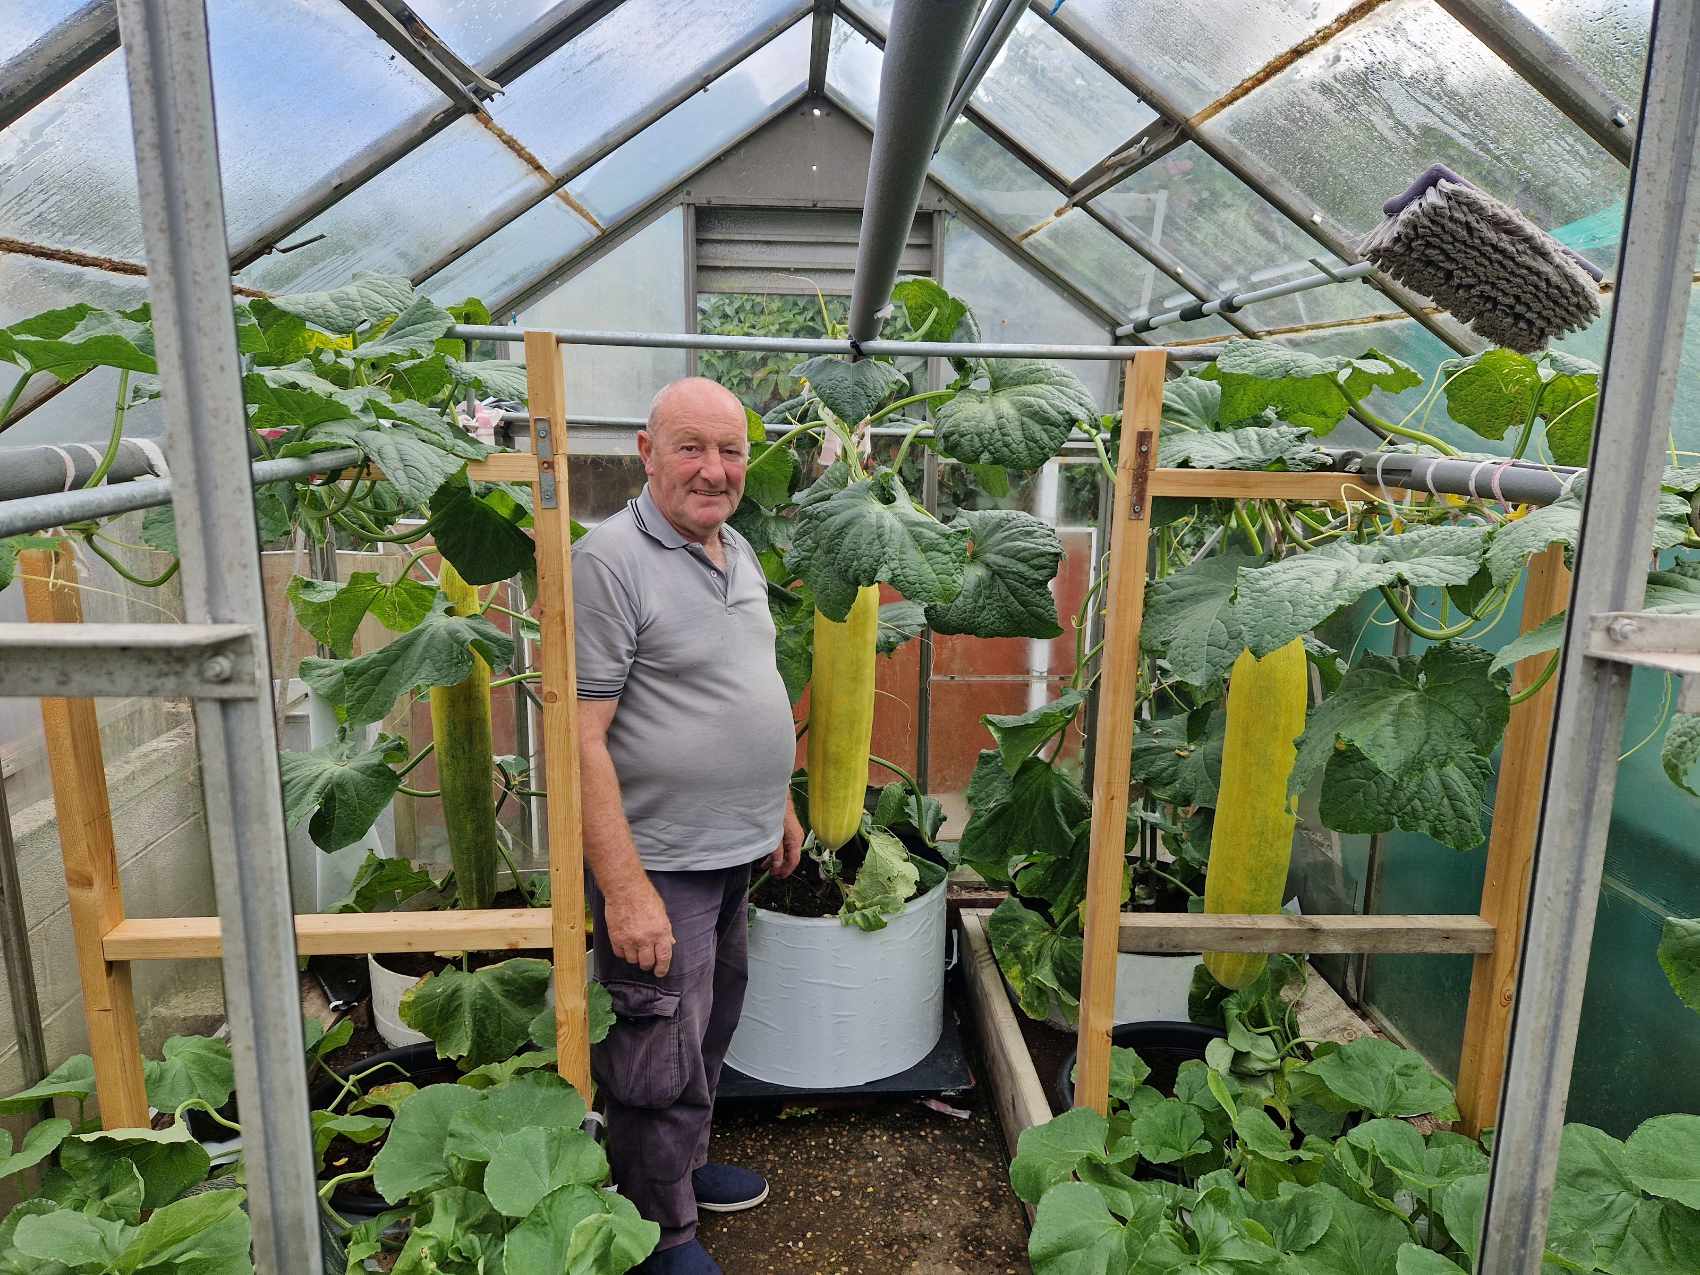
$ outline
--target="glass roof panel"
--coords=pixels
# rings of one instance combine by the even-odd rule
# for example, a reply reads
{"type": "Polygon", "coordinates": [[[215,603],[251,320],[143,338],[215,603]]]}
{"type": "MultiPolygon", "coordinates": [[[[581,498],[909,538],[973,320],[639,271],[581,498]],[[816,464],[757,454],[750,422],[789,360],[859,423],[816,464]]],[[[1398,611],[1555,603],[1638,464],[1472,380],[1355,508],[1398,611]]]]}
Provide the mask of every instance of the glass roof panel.
{"type": "MultiPolygon", "coordinates": [[[[1282,172],[1353,237],[1362,236],[1381,221],[1381,206],[1433,163],[1441,162],[1551,230],[1606,213],[1623,198],[1628,173],[1430,0],[1394,0],[1367,16],[1319,52],[1306,57],[1205,125],[1207,135],[1219,131],[1257,155],[1278,158],[1282,172]]],[[[1604,266],[1615,257],[1615,235],[1608,232],[1580,251],[1604,266]]]]}
{"type": "MultiPolygon", "coordinates": [[[[208,11],[228,232],[233,246],[241,244],[283,207],[405,121],[435,109],[444,99],[334,0],[213,0],[208,11]]],[[[142,246],[123,60],[109,56],[0,135],[0,232],[34,242],[140,261],[142,246]]]]}
{"type": "Polygon", "coordinates": [[[1013,236],[1034,227],[1053,214],[1065,197],[971,122],[960,118],[953,126],[933,160],[932,173],[945,187],[974,205],[977,211],[1013,236]]]}
{"type": "Polygon", "coordinates": [[[827,69],[827,87],[842,102],[856,110],[866,124],[875,118],[879,93],[879,85],[883,54],[879,48],[840,18],[834,17],[827,69]]]}
{"type": "Polygon", "coordinates": [[[407,274],[424,267],[449,249],[495,207],[524,189],[542,193],[544,180],[473,119],[464,117],[347,196],[298,232],[296,242],[324,234],[325,238],[289,253],[264,256],[240,274],[241,281],[274,291],[336,286],[358,269],[407,274]]]}
{"type": "Polygon", "coordinates": [[[485,71],[518,51],[540,29],[587,7],[593,0],[409,0],[412,9],[465,63],[485,71]]]}
{"type": "Polygon", "coordinates": [[[441,304],[454,304],[472,295],[487,301],[507,296],[557,263],[594,236],[594,229],[553,195],[515,219],[425,282],[422,288],[441,304]]]}
{"type": "Polygon", "coordinates": [[[573,193],[608,228],[707,162],[802,92],[806,85],[811,23],[799,22],[585,172],[570,185],[573,193]]]}
{"type": "Polygon", "coordinates": [[[5,62],[36,41],[49,30],[82,7],[85,0],[0,0],[0,63],[5,62]]]}
{"type": "Polygon", "coordinates": [[[970,101],[990,120],[1068,179],[1079,175],[1157,118],[1157,114],[1032,12],[1025,13],[970,101]]]}
{"type": "Polygon", "coordinates": [[[1172,97],[1177,109],[1191,116],[1275,58],[1293,47],[1349,9],[1355,0],[1072,0],[1058,8],[1054,22],[1106,53],[1108,59],[1139,70],[1154,86],[1172,97]]]}
{"type": "Polygon", "coordinates": [[[1626,103],[1632,113],[1638,113],[1650,26],[1653,0],[1514,0],[1514,5],[1551,35],[1565,50],[1578,59],[1626,103]]]}
{"type": "Polygon", "coordinates": [[[703,4],[698,0],[629,0],[515,82],[489,108],[499,124],[520,139],[554,174],[564,174],[587,156],[603,138],[655,102],[679,95],[701,76],[703,68],[733,48],[809,8],[798,0],[738,0],[732,3],[703,4]]]}
{"type": "MultiPolygon", "coordinates": [[[[1149,163],[1093,202],[1091,207],[1137,229],[1176,255],[1213,296],[1265,287],[1317,272],[1311,258],[1319,257],[1332,267],[1338,260],[1193,143],[1188,143],[1149,163]]],[[[1257,328],[1272,328],[1351,317],[1391,309],[1393,304],[1363,284],[1341,284],[1256,304],[1241,316],[1257,328]]]]}

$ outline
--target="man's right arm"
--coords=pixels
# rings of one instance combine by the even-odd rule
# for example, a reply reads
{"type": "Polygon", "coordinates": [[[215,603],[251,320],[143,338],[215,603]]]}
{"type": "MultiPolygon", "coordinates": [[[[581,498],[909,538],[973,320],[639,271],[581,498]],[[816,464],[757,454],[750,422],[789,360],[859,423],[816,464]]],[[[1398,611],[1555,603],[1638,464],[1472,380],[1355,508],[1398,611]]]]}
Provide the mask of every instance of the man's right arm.
{"type": "Polygon", "coordinates": [[[583,831],[585,856],[605,901],[605,922],[611,947],[618,958],[662,977],[670,970],[673,936],[665,906],[642,866],[624,813],[618,779],[607,744],[607,734],[617,712],[619,699],[579,699],[578,706],[583,831]]]}

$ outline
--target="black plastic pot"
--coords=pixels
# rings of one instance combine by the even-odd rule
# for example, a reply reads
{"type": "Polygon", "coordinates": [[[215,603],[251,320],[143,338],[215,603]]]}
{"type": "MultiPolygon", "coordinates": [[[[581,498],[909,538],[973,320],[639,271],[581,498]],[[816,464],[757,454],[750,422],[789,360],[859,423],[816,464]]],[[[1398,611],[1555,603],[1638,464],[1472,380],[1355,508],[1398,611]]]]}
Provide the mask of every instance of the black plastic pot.
{"type": "MultiPolygon", "coordinates": [[[[391,1066],[381,1078],[374,1078],[379,1084],[407,1079],[420,1086],[457,1080],[461,1074],[453,1062],[438,1058],[433,1044],[428,1042],[384,1051],[331,1070],[345,1080],[386,1063],[393,1064],[406,1072],[405,1077],[391,1066]]],[[[376,1216],[391,1207],[371,1189],[370,1180],[338,1186],[328,1204],[337,1213],[354,1224],[376,1216]]],[[[311,1089],[311,1101],[314,1108],[323,1107],[338,1091],[338,1085],[328,1077],[320,1076],[311,1089]]]]}
{"type": "MultiPolygon", "coordinates": [[[[1111,1033],[1112,1045],[1134,1049],[1153,1072],[1146,1083],[1171,1097],[1181,1064],[1194,1059],[1203,1060],[1210,1040],[1226,1037],[1222,1029],[1186,1022],[1150,1021],[1116,1026],[1111,1033]]],[[[1077,1056],[1072,1051],[1064,1060],[1054,1081],[1050,1096],[1054,1111],[1064,1111],[1072,1107],[1074,1086],[1071,1079],[1077,1056]]]]}

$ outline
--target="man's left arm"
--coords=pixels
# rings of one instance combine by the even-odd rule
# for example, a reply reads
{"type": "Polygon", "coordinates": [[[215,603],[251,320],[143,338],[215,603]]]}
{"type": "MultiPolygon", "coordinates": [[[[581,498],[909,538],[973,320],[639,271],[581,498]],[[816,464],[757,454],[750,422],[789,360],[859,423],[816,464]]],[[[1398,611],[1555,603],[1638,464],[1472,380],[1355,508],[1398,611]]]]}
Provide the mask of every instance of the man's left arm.
{"type": "Polygon", "coordinates": [[[799,862],[804,833],[794,807],[791,795],[788,788],[781,843],[766,860],[767,870],[776,878],[786,878],[794,871],[799,862]]]}

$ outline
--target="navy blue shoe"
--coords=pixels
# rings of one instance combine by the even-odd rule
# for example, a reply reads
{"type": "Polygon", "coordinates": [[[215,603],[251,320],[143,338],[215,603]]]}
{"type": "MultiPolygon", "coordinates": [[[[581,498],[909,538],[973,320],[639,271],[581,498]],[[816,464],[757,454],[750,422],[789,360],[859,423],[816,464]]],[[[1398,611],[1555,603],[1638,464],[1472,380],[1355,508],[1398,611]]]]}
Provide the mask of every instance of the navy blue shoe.
{"type": "Polygon", "coordinates": [[[731,1165],[711,1163],[693,1171],[693,1185],[698,1208],[709,1212],[730,1213],[750,1209],[762,1203],[769,1195],[768,1183],[762,1176],[752,1171],[731,1165]]]}
{"type": "Polygon", "coordinates": [[[682,1245],[656,1251],[633,1269],[632,1275],[723,1275],[722,1269],[697,1239],[693,1238],[682,1245]]]}

